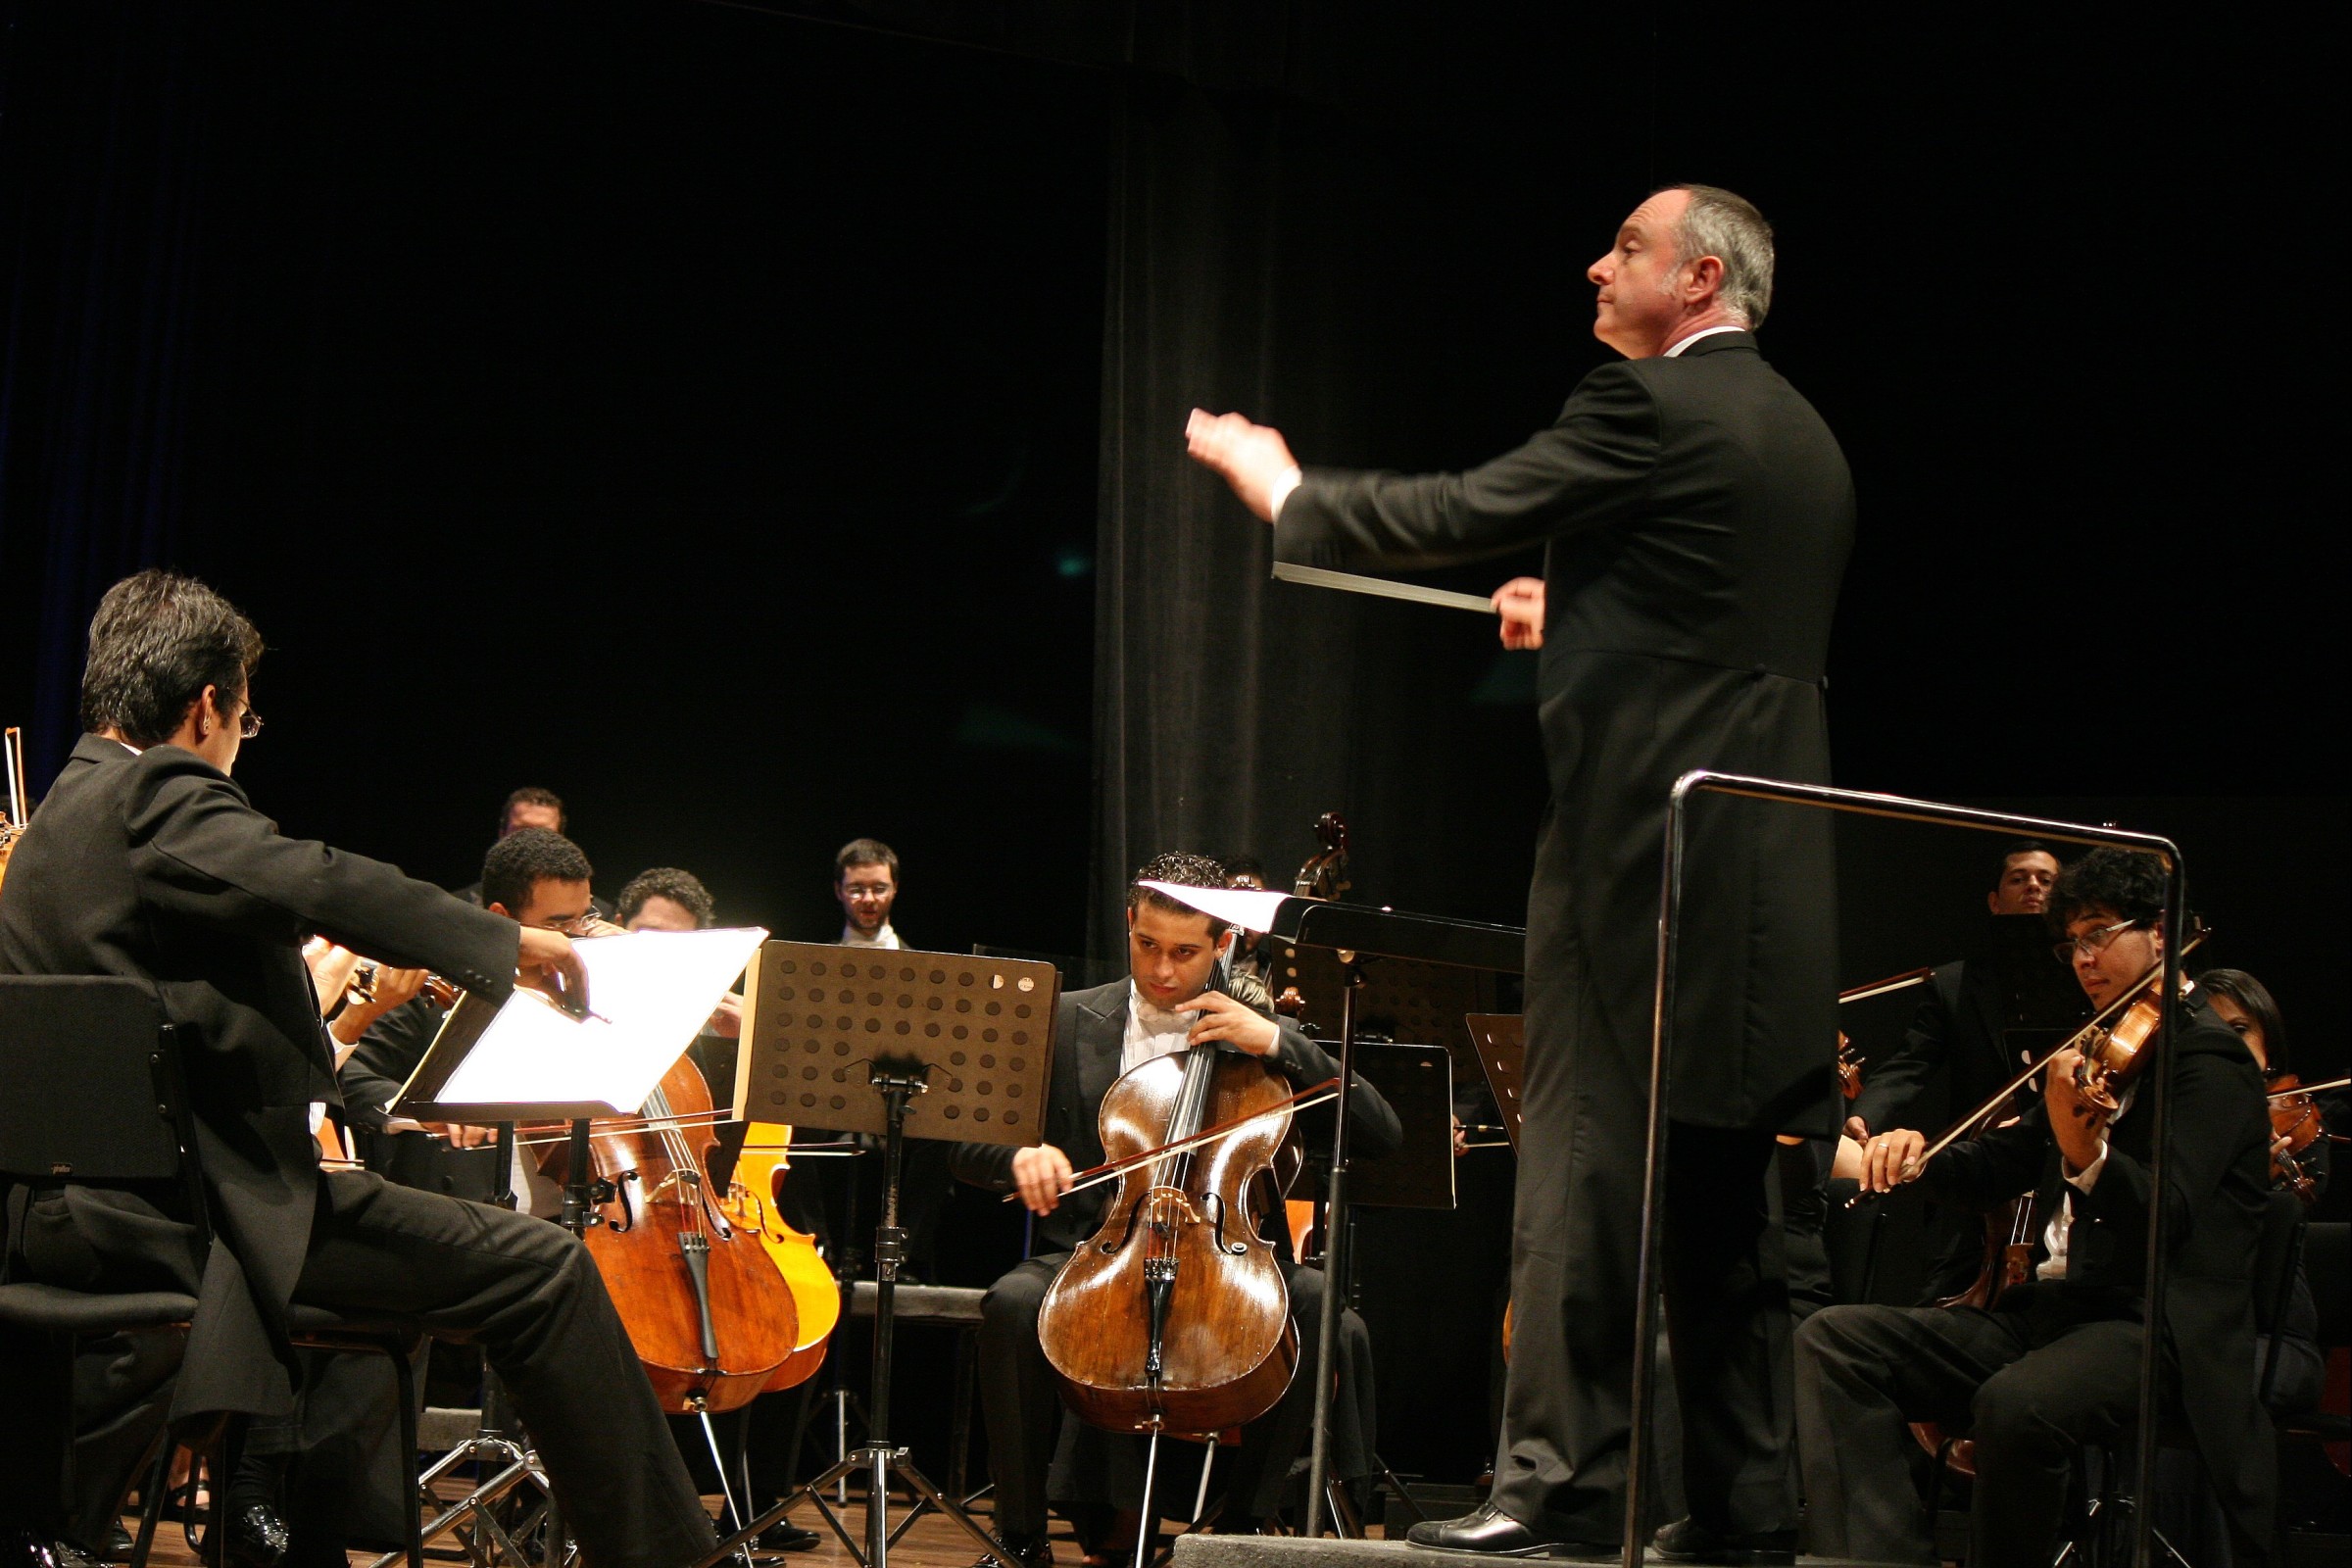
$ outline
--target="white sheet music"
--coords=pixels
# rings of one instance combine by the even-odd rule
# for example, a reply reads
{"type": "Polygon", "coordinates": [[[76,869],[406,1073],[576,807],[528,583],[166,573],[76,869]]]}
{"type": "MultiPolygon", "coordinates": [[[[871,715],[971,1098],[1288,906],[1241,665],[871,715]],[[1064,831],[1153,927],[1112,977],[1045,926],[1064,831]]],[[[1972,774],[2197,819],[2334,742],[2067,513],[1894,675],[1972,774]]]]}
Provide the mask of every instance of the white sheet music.
{"type": "Polygon", "coordinates": [[[1148,880],[1140,883],[1214,918],[1249,931],[1267,931],[1277,908],[1292,896],[1276,890],[1211,889],[1148,880]]]}
{"type": "Polygon", "coordinates": [[[681,1056],[769,933],[762,928],[727,928],[696,932],[643,932],[579,940],[575,945],[588,977],[589,1018],[576,1021],[535,993],[519,989],[510,998],[436,1098],[448,1104],[598,1102],[624,1115],[637,1110],[667,1069],[681,1056]]]}

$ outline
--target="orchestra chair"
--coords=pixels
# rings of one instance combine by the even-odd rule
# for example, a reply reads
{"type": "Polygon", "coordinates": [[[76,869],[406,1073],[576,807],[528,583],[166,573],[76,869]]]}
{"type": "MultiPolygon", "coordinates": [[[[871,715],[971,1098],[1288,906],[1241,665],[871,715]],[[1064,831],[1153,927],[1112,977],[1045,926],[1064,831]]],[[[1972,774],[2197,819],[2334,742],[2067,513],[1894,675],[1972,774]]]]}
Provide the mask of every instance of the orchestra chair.
{"type": "MultiPolygon", "coordinates": [[[[2053,1568],[2079,1564],[2093,1568],[2130,1562],[2136,1442],[2135,1428],[2095,1448],[2098,1476],[2105,1478],[2105,1486],[2083,1488],[2087,1501],[2078,1532],[2053,1559],[2053,1568]]],[[[2257,1250],[2252,1295],[2258,1336],[2273,1337],[2284,1317],[2296,1271],[2301,1265],[2307,1228],[2303,1201],[2289,1191],[2269,1193],[2257,1250]]],[[[2195,1450],[2183,1413],[2174,1406],[2165,1413],[2160,1443],[2167,1449],[2195,1450]]],[[[2161,1529],[2153,1533],[2154,1561],[2177,1568],[2193,1568],[2161,1529]]],[[[2257,1365],[2257,1397],[2268,1396],[2272,1364],[2257,1365]]]]}
{"type": "MultiPolygon", "coordinates": [[[[950,1462],[945,1494],[967,1508],[991,1489],[985,1486],[967,1493],[969,1457],[977,1383],[977,1345],[985,1289],[900,1283],[894,1289],[894,1319],[899,1326],[917,1324],[946,1328],[956,1334],[951,1401],[950,1462]]],[[[851,1287],[848,1316],[873,1322],[878,1308],[878,1290],[874,1281],[857,1280],[851,1287]]]]}
{"type": "MultiPolygon", "coordinates": [[[[35,1193],[76,1183],[175,1188],[203,1250],[213,1236],[179,1042],[151,984],[120,977],[0,976],[0,1187],[30,1187],[35,1193]]],[[[74,1356],[80,1343],[116,1335],[185,1331],[197,1307],[195,1297],[173,1292],[92,1294],[37,1282],[0,1282],[0,1406],[16,1412],[44,1404],[58,1412],[58,1430],[70,1434],[74,1356]]],[[[297,1303],[288,1309],[289,1336],[297,1348],[382,1354],[391,1361],[399,1391],[403,1453],[414,1477],[417,1420],[411,1355],[423,1337],[419,1325],[395,1318],[354,1315],[297,1303]]],[[[145,1471],[142,1518],[128,1563],[141,1568],[152,1546],[175,1448],[188,1446],[216,1479],[204,1551],[217,1564],[225,1550],[221,1458],[225,1422],[207,1433],[158,1433],[133,1476],[145,1471]]],[[[70,1453],[54,1443],[22,1467],[0,1467],[0,1517],[53,1523],[63,1509],[70,1453]]],[[[412,1568],[424,1568],[419,1517],[411,1510],[406,1554],[412,1568]]]]}

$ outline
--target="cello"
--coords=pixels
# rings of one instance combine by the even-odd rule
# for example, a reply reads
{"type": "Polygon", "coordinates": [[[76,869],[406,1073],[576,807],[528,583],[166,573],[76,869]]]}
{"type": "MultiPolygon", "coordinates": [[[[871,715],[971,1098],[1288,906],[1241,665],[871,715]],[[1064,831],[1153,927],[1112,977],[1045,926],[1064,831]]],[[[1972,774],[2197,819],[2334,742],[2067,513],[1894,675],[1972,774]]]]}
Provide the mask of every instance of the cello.
{"type": "MultiPolygon", "coordinates": [[[[599,1118],[588,1130],[591,1217],[583,1237],[665,1413],[714,1413],[737,1409],[765,1390],[798,1349],[799,1328],[794,1293],[752,1234],[729,1219],[709,1176],[713,1106],[699,1067],[683,1054],[663,1075],[636,1117],[599,1118]]],[[[554,1181],[569,1176],[569,1143],[557,1142],[541,1154],[541,1169],[554,1181]]]]}
{"type": "Polygon", "coordinates": [[[1123,1075],[1104,1096],[1099,1119],[1107,1163],[1128,1161],[1097,1232],[1062,1265],[1040,1307],[1039,1338],[1067,1403],[1089,1424],[1118,1432],[1209,1436],[1246,1423],[1270,1410],[1288,1389],[1299,1356],[1286,1284],[1271,1246],[1259,1233],[1259,1198],[1290,1126],[1290,1089],[1270,1066],[1220,1042],[1160,1055],[1123,1075]],[[1148,1158],[1155,1152],[1240,1117],[1250,1121],[1215,1141],[1148,1158]]]}
{"type": "Polygon", "coordinates": [[[812,1235],[794,1228],[781,1212],[782,1183],[790,1165],[789,1152],[793,1129],[787,1124],[754,1121],[747,1123],[746,1136],[722,1208],[741,1229],[755,1235],[792,1293],[798,1321],[795,1349],[765,1385],[765,1392],[777,1392],[799,1386],[820,1368],[841,1310],[840,1289],[812,1235]]]}

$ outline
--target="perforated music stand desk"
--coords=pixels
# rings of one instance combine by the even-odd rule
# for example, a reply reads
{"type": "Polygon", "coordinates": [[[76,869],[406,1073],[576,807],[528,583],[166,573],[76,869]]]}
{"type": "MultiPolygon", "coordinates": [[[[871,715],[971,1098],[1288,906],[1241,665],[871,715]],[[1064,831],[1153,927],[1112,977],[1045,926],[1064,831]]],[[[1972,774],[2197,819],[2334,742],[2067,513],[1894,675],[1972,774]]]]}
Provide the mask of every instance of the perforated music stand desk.
{"type": "Polygon", "coordinates": [[[732,1109],[736,1118],[880,1134],[884,1140],[884,1214],[874,1241],[877,1266],[873,1375],[866,1445],[729,1536],[701,1563],[715,1566],[807,1498],[862,1568],[886,1568],[893,1541],[928,1506],[959,1525],[1000,1568],[1017,1568],[994,1538],[912,1466],[889,1438],[895,1282],[906,1245],[897,1210],[906,1137],[1022,1146],[1038,1143],[1045,1119],[1059,979],[1053,963],[1001,957],[768,941],[749,967],[732,1109]],[[863,1547],[842,1527],[823,1493],[854,1473],[867,1480],[863,1547]],[[895,1531],[888,1521],[892,1479],[907,1487],[914,1505],[895,1531]]]}
{"type": "Polygon", "coordinates": [[[886,1100],[868,1082],[866,1065],[877,1059],[929,1067],[929,1088],[908,1100],[904,1128],[906,1137],[1020,1146],[1037,1143],[1043,1131],[1059,978],[1052,963],[989,956],[771,941],[764,944],[748,970],[733,1108],[735,1117],[884,1135],[889,1121],[886,1100]]]}

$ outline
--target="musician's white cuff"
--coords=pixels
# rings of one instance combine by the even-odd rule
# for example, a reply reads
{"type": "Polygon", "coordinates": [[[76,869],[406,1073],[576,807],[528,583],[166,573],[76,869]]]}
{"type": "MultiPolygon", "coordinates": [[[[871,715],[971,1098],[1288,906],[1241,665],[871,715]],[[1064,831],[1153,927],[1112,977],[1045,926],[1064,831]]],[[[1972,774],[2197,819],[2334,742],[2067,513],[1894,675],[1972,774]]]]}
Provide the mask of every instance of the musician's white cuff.
{"type": "Polygon", "coordinates": [[[1269,493],[1270,507],[1273,520],[1278,520],[1284,503],[1292,492],[1302,482],[1302,471],[1293,466],[1284,477],[1275,481],[1269,493]]]}
{"type": "MultiPolygon", "coordinates": [[[[2064,1179],[2078,1191],[2087,1195],[2092,1191],[2107,1160],[2109,1146],[2102,1140],[2097,1154],[2083,1169],[2080,1174],[2067,1174],[2064,1179]]],[[[2062,1159],[2062,1165],[2067,1162],[2062,1159]]]]}

